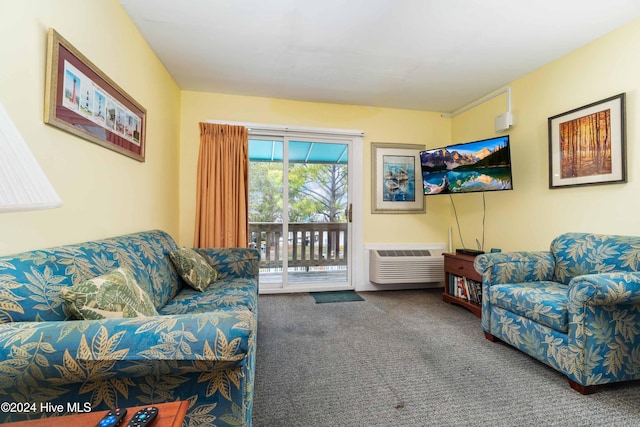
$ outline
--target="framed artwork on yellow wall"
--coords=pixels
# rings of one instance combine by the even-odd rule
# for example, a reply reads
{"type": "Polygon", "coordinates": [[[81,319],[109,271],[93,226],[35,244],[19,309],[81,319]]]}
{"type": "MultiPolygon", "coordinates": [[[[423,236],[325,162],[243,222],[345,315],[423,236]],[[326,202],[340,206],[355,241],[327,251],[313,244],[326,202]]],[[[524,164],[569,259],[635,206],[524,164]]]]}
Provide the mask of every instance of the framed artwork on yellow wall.
{"type": "Polygon", "coordinates": [[[549,185],[551,189],[584,185],[610,184],[627,182],[626,167],[625,92],[611,97],[552,117],[548,118],[549,146],[549,185]]]}
{"type": "Polygon", "coordinates": [[[424,149],[423,145],[380,143],[373,142],[372,147],[372,213],[425,213],[425,208],[419,151],[424,149]]]}
{"type": "Polygon", "coordinates": [[[45,86],[45,122],[75,135],[132,158],[141,162],[145,161],[146,117],[146,110],[51,27],[48,32],[47,64],[45,86]]]}

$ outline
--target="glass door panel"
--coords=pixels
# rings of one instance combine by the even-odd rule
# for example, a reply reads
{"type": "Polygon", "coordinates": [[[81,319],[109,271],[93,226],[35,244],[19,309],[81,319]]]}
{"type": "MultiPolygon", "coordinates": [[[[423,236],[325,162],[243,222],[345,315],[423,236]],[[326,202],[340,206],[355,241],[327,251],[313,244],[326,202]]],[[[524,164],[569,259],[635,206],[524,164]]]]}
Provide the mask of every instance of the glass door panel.
{"type": "Polygon", "coordinates": [[[283,195],[284,184],[283,141],[279,140],[264,140],[250,139],[249,144],[249,214],[250,246],[259,249],[261,256],[259,280],[260,287],[282,287],[283,269],[284,232],[283,195]]]}
{"type": "Polygon", "coordinates": [[[288,141],[288,190],[287,194],[288,224],[288,263],[286,283],[290,286],[299,285],[332,285],[348,283],[349,271],[348,258],[349,227],[347,215],[349,201],[348,188],[348,157],[349,145],[345,143],[298,141],[288,141]]]}
{"type": "Polygon", "coordinates": [[[350,203],[348,166],[350,141],[341,142],[292,140],[288,138],[253,138],[249,139],[249,212],[250,246],[259,249],[261,254],[260,273],[260,288],[320,288],[330,286],[341,288],[350,287],[349,247],[350,243],[348,208],[350,203]]]}

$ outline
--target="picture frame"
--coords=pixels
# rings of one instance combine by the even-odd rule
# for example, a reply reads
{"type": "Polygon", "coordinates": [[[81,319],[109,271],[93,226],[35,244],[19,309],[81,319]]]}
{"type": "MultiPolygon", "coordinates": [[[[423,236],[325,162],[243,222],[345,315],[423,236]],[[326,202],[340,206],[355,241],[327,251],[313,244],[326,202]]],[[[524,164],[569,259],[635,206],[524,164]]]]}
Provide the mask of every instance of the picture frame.
{"type": "Polygon", "coordinates": [[[44,119],[46,123],[92,142],[141,162],[145,162],[146,138],[146,110],[58,33],[53,28],[49,28],[48,32],[44,119]]]}
{"type": "Polygon", "coordinates": [[[384,143],[373,142],[372,147],[372,214],[401,214],[426,213],[421,174],[420,151],[425,149],[424,145],[384,143]]]}
{"type": "Polygon", "coordinates": [[[548,118],[549,156],[549,189],[587,185],[613,184],[627,182],[626,147],[625,92],[548,118]]]}

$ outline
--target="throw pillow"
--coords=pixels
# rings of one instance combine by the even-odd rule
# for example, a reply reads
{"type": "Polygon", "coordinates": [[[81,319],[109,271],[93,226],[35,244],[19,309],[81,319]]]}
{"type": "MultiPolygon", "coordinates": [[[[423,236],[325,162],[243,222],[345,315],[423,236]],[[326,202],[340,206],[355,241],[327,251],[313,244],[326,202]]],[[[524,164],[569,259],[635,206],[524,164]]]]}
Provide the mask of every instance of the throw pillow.
{"type": "Polygon", "coordinates": [[[189,248],[182,248],[170,252],[169,255],[181,277],[193,288],[199,291],[203,291],[218,278],[218,273],[201,255],[194,250],[189,248]]]}
{"type": "Polygon", "coordinates": [[[61,290],[61,294],[69,309],[74,316],[79,319],[92,320],[107,318],[127,318],[159,315],[149,295],[138,285],[130,270],[125,268],[119,268],[111,272],[61,290]]]}

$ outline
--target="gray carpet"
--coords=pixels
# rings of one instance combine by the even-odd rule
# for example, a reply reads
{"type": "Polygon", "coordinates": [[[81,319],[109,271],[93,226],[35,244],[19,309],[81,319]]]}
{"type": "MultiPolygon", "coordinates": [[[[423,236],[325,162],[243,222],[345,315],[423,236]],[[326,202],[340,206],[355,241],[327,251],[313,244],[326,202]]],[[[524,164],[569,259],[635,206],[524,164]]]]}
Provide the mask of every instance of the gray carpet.
{"type": "Polygon", "coordinates": [[[336,304],[317,304],[309,294],[277,295],[260,295],[257,361],[253,421],[256,427],[357,426],[625,426],[640,425],[640,382],[607,386],[594,395],[582,396],[570,388],[565,376],[503,343],[491,343],[484,338],[477,317],[462,308],[443,303],[440,289],[376,292],[364,293],[365,301],[336,304]]]}

